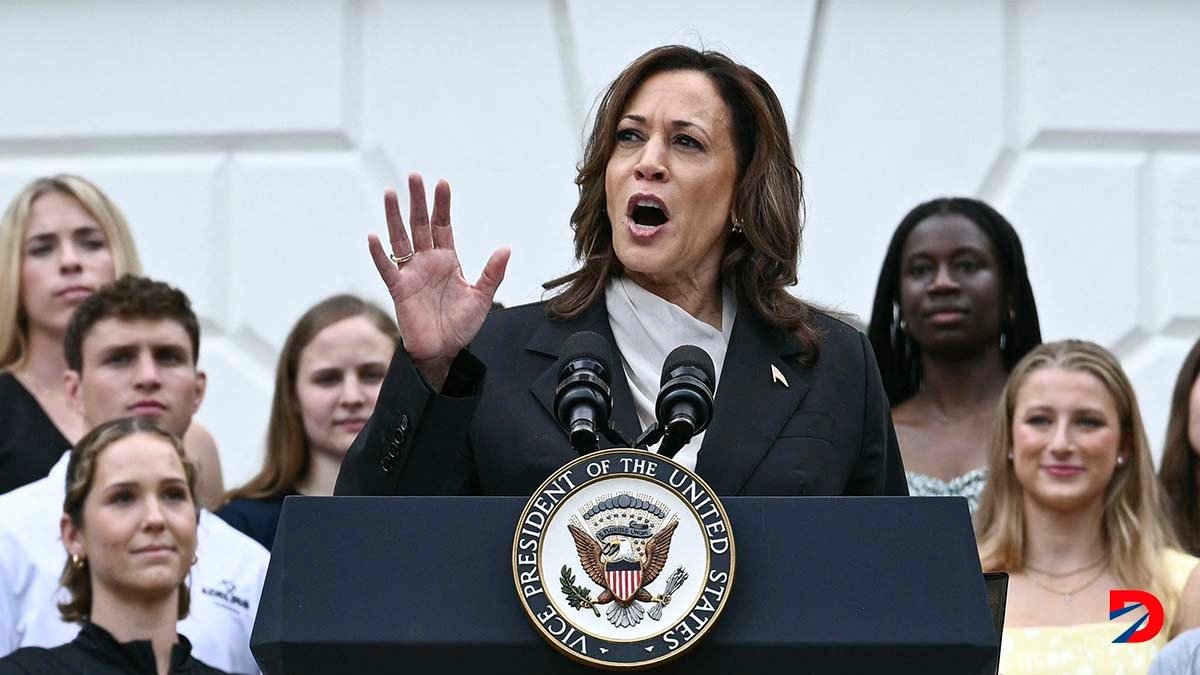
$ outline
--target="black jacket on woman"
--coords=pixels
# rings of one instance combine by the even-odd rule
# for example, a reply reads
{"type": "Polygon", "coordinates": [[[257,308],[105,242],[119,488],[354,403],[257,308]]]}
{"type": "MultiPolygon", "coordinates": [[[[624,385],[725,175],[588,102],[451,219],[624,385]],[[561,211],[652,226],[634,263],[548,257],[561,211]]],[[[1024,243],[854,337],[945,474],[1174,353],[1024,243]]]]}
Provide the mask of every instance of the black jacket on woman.
{"type": "MultiPolygon", "coordinates": [[[[552,412],[558,376],[555,363],[564,340],[578,331],[593,331],[605,337],[613,347],[612,419],[630,443],[640,433],[640,426],[609,323],[606,305],[602,300],[573,320],[555,322],[546,316],[544,302],[491,313],[473,344],[456,358],[441,395],[432,393],[401,346],[395,353],[372,416],[347,453],[335,489],[337,495],[404,495],[441,494],[530,495],[555,470],[577,456],[552,412]]],[[[813,366],[798,365],[799,344],[791,334],[767,325],[745,304],[740,304],[715,397],[714,415],[698,454],[696,471],[719,495],[906,495],[906,482],[888,404],[870,345],[859,331],[822,313],[812,314],[821,337],[821,356],[813,366]]]]}
{"type": "MultiPolygon", "coordinates": [[[[150,640],[119,643],[107,630],[85,621],[77,637],[70,642],[53,648],[27,647],[19,649],[0,660],[0,675],[157,675],[157,668],[150,640]]],[[[179,635],[179,641],[172,647],[170,675],[225,675],[225,673],[191,657],[191,645],[184,636],[179,635]]]]}

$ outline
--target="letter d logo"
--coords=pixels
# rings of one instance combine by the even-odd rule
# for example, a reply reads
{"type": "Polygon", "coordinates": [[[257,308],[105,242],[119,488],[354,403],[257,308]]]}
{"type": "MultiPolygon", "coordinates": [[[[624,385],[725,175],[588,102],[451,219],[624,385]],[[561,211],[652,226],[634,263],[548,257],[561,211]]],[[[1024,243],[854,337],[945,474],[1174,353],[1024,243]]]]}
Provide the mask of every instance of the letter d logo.
{"type": "Polygon", "coordinates": [[[1111,589],[1110,594],[1110,621],[1142,606],[1147,609],[1147,614],[1127,629],[1112,642],[1117,643],[1136,643],[1148,641],[1153,638],[1162,630],[1165,618],[1164,610],[1159,600],[1152,594],[1144,590],[1126,589],[1111,589]]]}

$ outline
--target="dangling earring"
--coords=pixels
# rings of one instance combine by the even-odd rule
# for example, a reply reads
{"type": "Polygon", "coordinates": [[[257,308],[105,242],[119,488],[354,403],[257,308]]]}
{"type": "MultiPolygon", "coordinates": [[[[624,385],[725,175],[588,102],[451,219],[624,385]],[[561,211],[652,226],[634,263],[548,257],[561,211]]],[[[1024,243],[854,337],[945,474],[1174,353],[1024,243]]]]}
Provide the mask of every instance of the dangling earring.
{"type": "Polygon", "coordinates": [[[732,225],[731,230],[732,233],[742,233],[744,230],[743,226],[743,222],[736,216],[731,214],[732,225]]]}
{"type": "Polygon", "coordinates": [[[1002,351],[1005,350],[1007,341],[1006,338],[1006,332],[1002,331],[1000,335],[999,342],[1000,348],[1002,351]]]}
{"type": "Polygon", "coordinates": [[[907,334],[907,327],[905,321],[900,316],[900,312],[898,303],[894,301],[893,305],[892,336],[891,334],[893,348],[899,353],[903,353],[904,355],[911,354],[911,348],[909,342],[910,338],[907,334]]]}
{"type": "Polygon", "coordinates": [[[86,558],[81,557],[77,554],[72,554],[71,559],[71,564],[73,568],[78,569],[82,569],[86,563],[86,558]]]}

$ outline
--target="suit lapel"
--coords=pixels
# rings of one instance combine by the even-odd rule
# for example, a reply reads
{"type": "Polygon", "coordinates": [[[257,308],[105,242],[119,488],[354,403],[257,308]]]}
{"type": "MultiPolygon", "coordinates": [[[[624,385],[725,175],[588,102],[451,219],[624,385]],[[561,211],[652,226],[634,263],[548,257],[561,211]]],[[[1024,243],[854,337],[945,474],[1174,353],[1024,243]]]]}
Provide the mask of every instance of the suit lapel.
{"type": "Polygon", "coordinates": [[[790,357],[801,351],[798,344],[790,335],[766,325],[754,315],[753,310],[743,304],[739,308],[715,397],[713,420],[706,432],[697,461],[697,472],[719,495],[737,495],[797,408],[810,386],[805,373],[795,368],[790,357]],[[786,381],[786,386],[774,377],[773,365],[786,381]]]}
{"type": "MultiPolygon", "coordinates": [[[[566,321],[546,321],[526,345],[526,350],[550,356],[554,359],[532,384],[529,389],[558,427],[554,410],[554,400],[558,379],[556,364],[562,344],[573,334],[580,331],[593,331],[605,338],[612,350],[611,394],[613,407],[612,418],[622,436],[631,444],[641,430],[619,353],[609,323],[604,300],[599,300],[583,314],[574,319],[566,321]]],[[[615,447],[602,437],[600,441],[600,449],[615,447]]],[[[561,432],[566,440],[566,431],[561,432]]]]}

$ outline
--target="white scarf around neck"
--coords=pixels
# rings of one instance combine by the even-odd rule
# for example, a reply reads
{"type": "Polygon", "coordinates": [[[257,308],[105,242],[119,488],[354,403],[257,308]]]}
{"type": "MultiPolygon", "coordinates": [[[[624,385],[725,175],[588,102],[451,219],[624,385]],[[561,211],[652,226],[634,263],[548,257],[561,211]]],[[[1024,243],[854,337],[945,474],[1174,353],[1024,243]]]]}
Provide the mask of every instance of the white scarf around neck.
{"type": "MultiPolygon", "coordinates": [[[[694,345],[706,351],[713,360],[715,374],[714,395],[721,376],[722,368],[737,309],[736,297],[729,286],[722,287],[721,330],[693,317],[684,309],[644,289],[627,277],[619,276],[610,280],[606,289],[606,304],[610,324],[633,399],[638,418],[643,430],[656,422],[655,406],[659,391],[663,363],[670,352],[679,345],[694,345]]],[[[704,435],[698,434],[676,454],[674,460],[694,471],[704,435]]],[[[659,443],[650,449],[657,452],[659,443]]]]}

